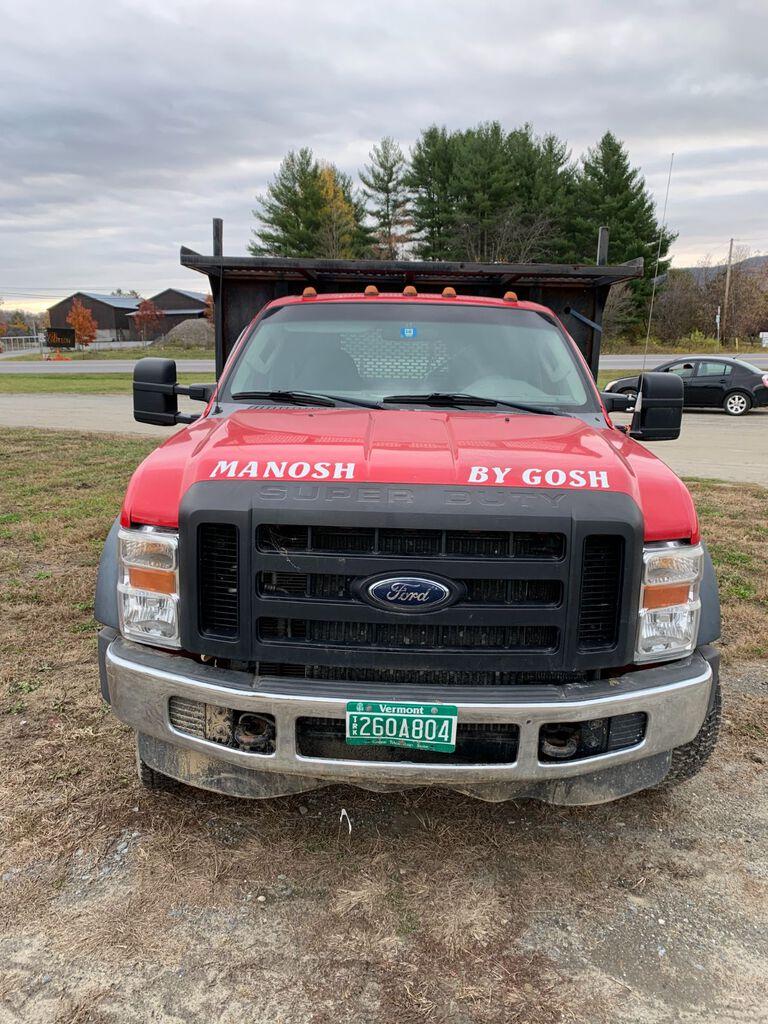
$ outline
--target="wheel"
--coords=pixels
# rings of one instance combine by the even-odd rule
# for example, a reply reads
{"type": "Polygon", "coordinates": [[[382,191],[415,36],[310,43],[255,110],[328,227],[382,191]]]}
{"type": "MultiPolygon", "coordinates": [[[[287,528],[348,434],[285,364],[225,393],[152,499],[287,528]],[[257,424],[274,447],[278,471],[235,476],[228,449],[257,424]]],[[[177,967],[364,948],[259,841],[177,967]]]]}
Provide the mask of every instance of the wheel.
{"type": "Polygon", "coordinates": [[[634,403],[637,399],[638,392],[636,388],[626,388],[619,391],[619,393],[626,396],[634,403]]]}
{"type": "Polygon", "coordinates": [[[179,785],[177,781],[163,774],[152,768],[143,761],[140,755],[139,749],[138,736],[136,738],[136,755],[137,775],[140,783],[144,788],[154,791],[172,791],[177,789],[179,785]]]}
{"type": "Polygon", "coordinates": [[[742,392],[732,392],[725,397],[723,404],[723,408],[726,413],[733,416],[739,416],[744,415],[750,410],[752,403],[750,397],[742,392]]]}
{"type": "Polygon", "coordinates": [[[668,788],[690,779],[699,773],[709,759],[716,745],[721,723],[721,690],[718,682],[713,703],[697,735],[691,742],[673,750],[670,771],[657,788],[668,788]]]}

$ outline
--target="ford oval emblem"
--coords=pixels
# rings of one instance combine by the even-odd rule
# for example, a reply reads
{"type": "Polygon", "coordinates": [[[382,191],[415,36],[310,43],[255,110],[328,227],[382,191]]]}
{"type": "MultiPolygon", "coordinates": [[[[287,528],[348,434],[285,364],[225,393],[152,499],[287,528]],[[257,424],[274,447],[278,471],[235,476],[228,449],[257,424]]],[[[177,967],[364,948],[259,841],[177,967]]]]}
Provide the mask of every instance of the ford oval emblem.
{"type": "Polygon", "coordinates": [[[393,611],[412,613],[433,611],[452,603],[460,596],[460,588],[449,580],[412,576],[386,575],[363,581],[360,587],[361,596],[371,604],[393,611]]]}

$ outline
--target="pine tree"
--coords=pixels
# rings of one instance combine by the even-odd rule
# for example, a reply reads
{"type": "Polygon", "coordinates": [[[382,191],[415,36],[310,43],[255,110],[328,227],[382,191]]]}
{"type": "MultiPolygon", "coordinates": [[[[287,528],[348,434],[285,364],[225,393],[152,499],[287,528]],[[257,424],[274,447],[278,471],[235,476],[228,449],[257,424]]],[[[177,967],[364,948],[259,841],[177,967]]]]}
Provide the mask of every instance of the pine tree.
{"type": "Polygon", "coordinates": [[[268,186],[265,195],[259,198],[259,208],[252,211],[262,224],[254,233],[255,238],[248,250],[255,255],[319,258],[348,258],[366,255],[370,249],[370,232],[365,223],[365,209],[363,201],[354,191],[351,179],[331,164],[320,165],[309,148],[303,148],[296,152],[290,152],[283,160],[277,173],[268,186]]]}
{"type": "Polygon", "coordinates": [[[374,221],[374,255],[384,259],[396,260],[409,239],[410,232],[409,199],[406,184],[406,167],[405,158],[399,144],[390,137],[384,137],[379,144],[374,146],[369,155],[370,162],[359,173],[364,195],[369,202],[368,212],[374,221]]]}
{"type": "Polygon", "coordinates": [[[656,219],[654,202],[638,169],[631,166],[625,147],[611,132],[607,132],[595,147],[589,150],[577,175],[575,191],[575,210],[572,225],[573,259],[593,263],[599,225],[607,225],[610,231],[610,263],[618,263],[642,256],[645,262],[644,278],[631,283],[634,299],[634,320],[637,325],[643,320],[656,271],[656,256],[661,234],[661,258],[658,269],[659,275],[666,273],[670,262],[666,259],[670,245],[676,236],[662,227],[656,219]]]}
{"type": "Polygon", "coordinates": [[[569,237],[569,230],[574,218],[576,174],[567,144],[551,133],[536,141],[537,153],[529,198],[530,208],[547,223],[546,258],[553,262],[566,262],[573,247],[569,237]]]}
{"type": "Polygon", "coordinates": [[[454,204],[451,255],[459,259],[464,258],[479,262],[492,262],[506,258],[510,217],[515,206],[514,170],[510,161],[506,136],[498,122],[490,122],[456,134],[453,138],[454,154],[453,177],[454,204]]]}
{"type": "Polygon", "coordinates": [[[423,259],[445,260],[450,258],[455,225],[453,183],[453,176],[456,146],[454,137],[445,129],[432,125],[421,133],[412,150],[405,182],[410,191],[416,254],[423,259]]]}
{"type": "Polygon", "coordinates": [[[263,225],[254,231],[254,239],[249,246],[251,254],[291,257],[317,257],[318,237],[324,200],[321,187],[320,168],[310,149],[305,147],[296,152],[289,152],[282,162],[275,176],[267,187],[266,194],[258,199],[259,208],[253,212],[263,225]]]}

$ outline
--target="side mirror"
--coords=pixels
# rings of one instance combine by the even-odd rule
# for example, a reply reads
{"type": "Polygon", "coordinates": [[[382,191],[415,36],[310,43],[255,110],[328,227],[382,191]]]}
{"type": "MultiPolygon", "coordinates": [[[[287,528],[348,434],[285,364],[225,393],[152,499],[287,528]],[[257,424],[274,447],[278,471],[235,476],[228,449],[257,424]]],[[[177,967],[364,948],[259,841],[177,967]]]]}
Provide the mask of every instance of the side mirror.
{"type": "Polygon", "coordinates": [[[683,406],[683,383],[680,377],[675,374],[659,372],[650,372],[640,376],[638,394],[629,433],[633,439],[648,441],[656,441],[677,439],[680,435],[683,406]]]}
{"type": "Polygon", "coordinates": [[[192,423],[200,416],[179,413],[177,396],[182,393],[193,399],[208,402],[215,391],[215,384],[202,384],[185,386],[177,384],[177,372],[175,360],[147,357],[136,361],[133,377],[133,395],[134,417],[138,422],[171,426],[181,423],[192,423]]]}
{"type": "Polygon", "coordinates": [[[628,411],[633,405],[633,400],[628,395],[610,392],[601,392],[601,397],[607,413],[628,411]]]}

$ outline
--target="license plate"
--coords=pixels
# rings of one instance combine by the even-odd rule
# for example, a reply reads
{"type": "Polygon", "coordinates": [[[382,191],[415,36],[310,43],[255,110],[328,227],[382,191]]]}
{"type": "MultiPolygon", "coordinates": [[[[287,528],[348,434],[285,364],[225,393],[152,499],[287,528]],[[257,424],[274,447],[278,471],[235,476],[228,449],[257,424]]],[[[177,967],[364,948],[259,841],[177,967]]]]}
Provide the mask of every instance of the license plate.
{"type": "Polygon", "coordinates": [[[351,701],[346,704],[346,742],[351,745],[382,745],[450,753],[455,751],[458,713],[457,706],[431,703],[351,701]]]}

